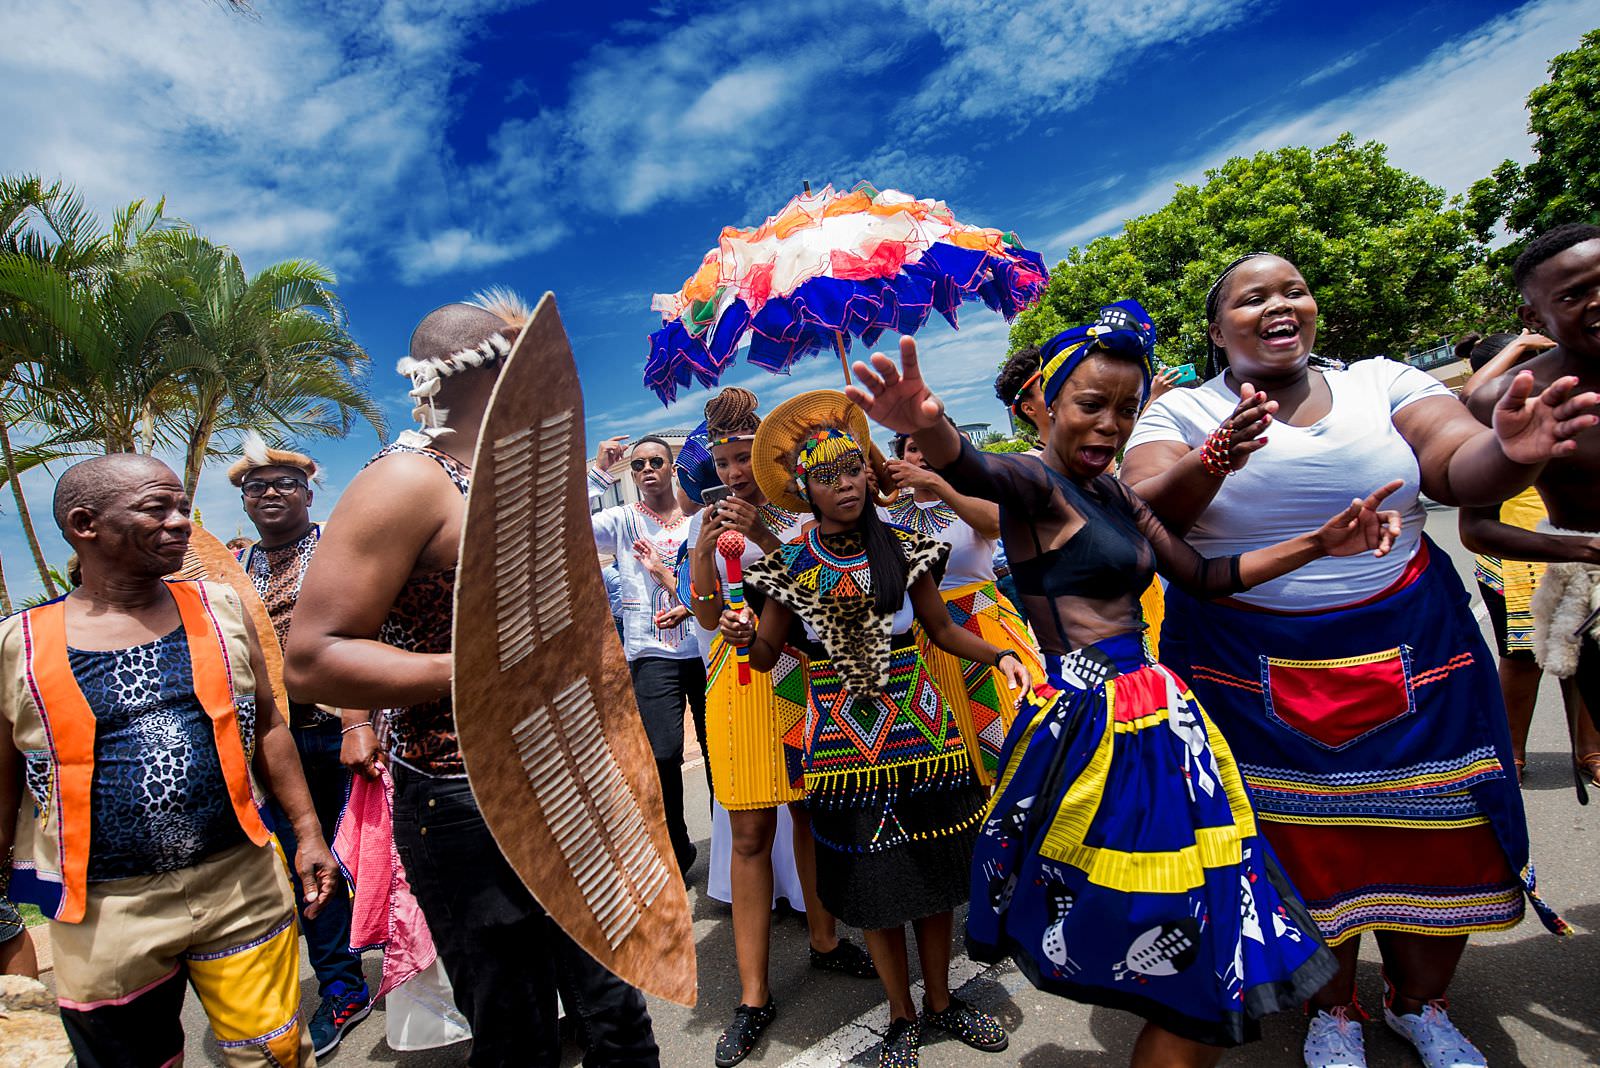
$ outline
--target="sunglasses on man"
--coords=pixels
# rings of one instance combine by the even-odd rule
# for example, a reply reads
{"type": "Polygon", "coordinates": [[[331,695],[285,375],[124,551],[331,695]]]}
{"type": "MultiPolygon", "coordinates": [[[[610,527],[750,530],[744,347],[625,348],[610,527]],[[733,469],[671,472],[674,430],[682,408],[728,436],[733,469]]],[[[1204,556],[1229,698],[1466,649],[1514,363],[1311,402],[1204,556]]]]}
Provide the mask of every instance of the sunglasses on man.
{"type": "Polygon", "coordinates": [[[653,470],[660,470],[665,466],[667,461],[662,456],[651,456],[631,459],[631,467],[634,472],[640,472],[644,470],[647,464],[653,470]]]}
{"type": "Polygon", "coordinates": [[[287,476],[268,481],[257,479],[248,480],[242,483],[241,489],[244,497],[253,499],[263,497],[269,487],[275,490],[281,497],[306,489],[306,482],[287,476]]]}

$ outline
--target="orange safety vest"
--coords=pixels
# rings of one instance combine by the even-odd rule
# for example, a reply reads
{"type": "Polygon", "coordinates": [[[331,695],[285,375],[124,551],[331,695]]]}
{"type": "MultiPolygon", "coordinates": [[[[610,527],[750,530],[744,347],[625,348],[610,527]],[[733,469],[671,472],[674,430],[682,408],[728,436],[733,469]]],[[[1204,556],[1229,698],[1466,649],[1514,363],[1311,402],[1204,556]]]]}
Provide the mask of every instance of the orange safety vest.
{"type": "MultiPolygon", "coordinates": [[[[52,918],[69,923],[82,921],[86,903],[96,720],[71,669],[66,638],[64,600],[58,600],[22,613],[26,680],[48,740],[54,788],[50,802],[54,814],[62,898],[52,918]]],[[[168,586],[177,604],[191,659],[194,694],[212,722],[217,753],[234,812],[251,843],[265,845],[270,837],[257,808],[235,708],[235,673],[227,637],[213,611],[205,588],[197,582],[170,582],[168,586]]]]}

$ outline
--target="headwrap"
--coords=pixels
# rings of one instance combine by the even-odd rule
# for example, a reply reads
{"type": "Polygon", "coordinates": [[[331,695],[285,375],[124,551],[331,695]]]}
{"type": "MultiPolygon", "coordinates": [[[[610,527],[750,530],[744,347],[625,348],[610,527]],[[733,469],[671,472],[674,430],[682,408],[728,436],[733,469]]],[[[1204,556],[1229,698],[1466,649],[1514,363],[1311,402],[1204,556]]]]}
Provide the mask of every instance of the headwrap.
{"type": "Polygon", "coordinates": [[[309,482],[318,478],[319,467],[312,458],[302,453],[269,447],[258,434],[251,431],[244,441],[242,457],[228,468],[227,477],[234,486],[241,486],[252,471],[264,467],[286,467],[300,470],[309,482]]]}
{"type": "Polygon", "coordinates": [[[865,455],[858,442],[849,432],[837,428],[827,427],[816,431],[801,443],[795,461],[795,482],[798,494],[809,504],[811,500],[808,485],[812,480],[823,485],[832,485],[838,481],[842,466],[853,456],[858,464],[865,465],[865,455]]]}
{"type": "Polygon", "coordinates": [[[1066,381],[1083,360],[1096,351],[1136,357],[1143,377],[1142,398],[1148,396],[1153,375],[1153,357],[1156,340],[1156,331],[1148,315],[1138,302],[1130,299],[1102,307],[1095,322],[1072,327],[1051,338],[1041,349],[1044,382],[1043,393],[1046,404],[1051,405],[1066,381]]]}

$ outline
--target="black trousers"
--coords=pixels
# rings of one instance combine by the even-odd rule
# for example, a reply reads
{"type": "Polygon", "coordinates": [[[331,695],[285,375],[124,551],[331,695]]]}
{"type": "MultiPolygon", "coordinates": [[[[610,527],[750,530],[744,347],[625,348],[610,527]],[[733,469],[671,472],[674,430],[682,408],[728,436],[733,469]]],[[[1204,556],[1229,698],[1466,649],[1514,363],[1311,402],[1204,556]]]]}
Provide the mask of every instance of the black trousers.
{"type": "Polygon", "coordinates": [[[659,1068],[659,1053],[645,1001],[639,992],[596,962],[551,920],[504,859],[484,822],[466,779],[435,779],[395,766],[394,839],[412,890],[422,909],[454,991],[456,1004],[471,1026],[474,1038],[468,1063],[473,1066],[557,1068],[561,1055],[556,999],[558,990],[567,1012],[577,1020],[588,1068],[659,1068]]]}
{"type": "MultiPolygon", "coordinates": [[[[651,747],[661,784],[668,834],[681,869],[685,868],[694,851],[684,816],[682,769],[684,753],[683,719],[686,701],[703,753],[705,749],[705,671],[703,662],[697,657],[678,659],[662,657],[642,657],[630,662],[636,700],[651,747]]],[[[709,796],[711,789],[710,767],[707,761],[704,766],[709,796]]]]}

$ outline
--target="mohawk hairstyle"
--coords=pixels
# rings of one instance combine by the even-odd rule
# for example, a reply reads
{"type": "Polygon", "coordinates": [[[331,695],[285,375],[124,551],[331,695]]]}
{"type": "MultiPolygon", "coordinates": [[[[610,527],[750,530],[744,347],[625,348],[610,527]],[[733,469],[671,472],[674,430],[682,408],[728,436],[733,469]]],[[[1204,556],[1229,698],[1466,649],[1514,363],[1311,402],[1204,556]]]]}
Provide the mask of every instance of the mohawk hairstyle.
{"type": "Polygon", "coordinates": [[[1533,239],[1516,259],[1513,268],[1513,280],[1517,289],[1526,297],[1526,284],[1538,267],[1548,260],[1574,246],[1592,240],[1600,239],[1600,226],[1588,223],[1568,223],[1556,227],[1533,239]]]}

